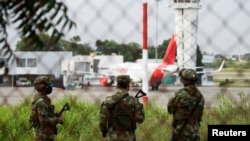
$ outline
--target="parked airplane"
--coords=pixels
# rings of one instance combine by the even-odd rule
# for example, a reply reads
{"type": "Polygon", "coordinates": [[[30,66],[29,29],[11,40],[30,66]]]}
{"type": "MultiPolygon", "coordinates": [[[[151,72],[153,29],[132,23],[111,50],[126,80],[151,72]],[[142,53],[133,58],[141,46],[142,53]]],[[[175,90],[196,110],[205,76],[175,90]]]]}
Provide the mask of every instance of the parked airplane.
{"type": "MultiPolygon", "coordinates": [[[[147,63],[148,69],[147,73],[149,85],[152,86],[152,90],[157,90],[163,79],[170,76],[176,72],[178,71],[178,67],[175,63],[176,45],[176,43],[174,39],[174,35],[173,35],[170,40],[169,44],[166,50],[162,63],[147,63]]],[[[142,64],[141,63],[129,62],[124,62],[126,63],[121,63],[115,64],[111,66],[110,67],[107,75],[102,77],[100,80],[101,85],[104,86],[111,86],[114,84],[116,76],[119,75],[130,75],[131,79],[131,84],[132,86],[138,83],[142,83],[143,75],[143,71],[144,69],[142,64]]]]}
{"type": "MultiPolygon", "coordinates": [[[[80,71],[71,71],[70,68],[70,64],[66,65],[66,72],[63,76],[63,86],[70,89],[71,88],[82,87],[86,85],[92,85],[91,81],[94,80],[95,85],[97,84],[97,80],[99,80],[101,86],[111,86],[115,84],[115,80],[117,75],[124,75],[122,74],[130,75],[131,79],[131,86],[135,86],[142,83],[143,75],[143,71],[144,69],[142,64],[140,63],[130,62],[127,62],[123,63],[118,63],[110,66],[108,70],[105,74],[95,73],[86,72],[80,71]]],[[[170,76],[175,75],[177,74],[178,70],[179,67],[175,64],[176,44],[175,40],[173,35],[170,40],[169,44],[166,50],[165,55],[162,62],[160,63],[149,63],[147,64],[148,68],[147,74],[148,78],[149,86],[151,86],[153,91],[154,90],[158,90],[160,84],[161,84],[162,80],[170,76]]],[[[220,67],[216,72],[221,71],[222,68],[224,64],[224,60],[221,66],[220,67]]],[[[199,73],[204,73],[204,71],[199,71],[201,72],[196,72],[199,73]]],[[[201,67],[196,67],[199,68],[203,68],[201,67]]]]}
{"type": "MultiPolygon", "coordinates": [[[[161,83],[164,79],[173,75],[177,75],[178,73],[177,74],[179,67],[175,63],[176,43],[173,35],[170,40],[168,47],[166,50],[162,63],[148,63],[148,71],[147,73],[149,84],[152,88],[152,90],[158,90],[161,83]]],[[[111,86],[115,83],[115,79],[117,75],[124,75],[122,74],[130,75],[131,79],[131,85],[134,86],[137,84],[142,83],[143,73],[143,67],[141,63],[127,62],[123,63],[121,63],[115,64],[111,66],[110,67],[107,75],[100,78],[100,84],[103,86],[111,86]]],[[[202,71],[198,71],[196,72],[200,74],[209,73],[213,73],[220,72],[222,69],[224,65],[225,61],[222,61],[221,65],[220,66],[217,70],[213,71],[204,71],[204,67],[196,67],[192,69],[196,69],[195,70],[199,68],[203,70],[202,71]]]]}

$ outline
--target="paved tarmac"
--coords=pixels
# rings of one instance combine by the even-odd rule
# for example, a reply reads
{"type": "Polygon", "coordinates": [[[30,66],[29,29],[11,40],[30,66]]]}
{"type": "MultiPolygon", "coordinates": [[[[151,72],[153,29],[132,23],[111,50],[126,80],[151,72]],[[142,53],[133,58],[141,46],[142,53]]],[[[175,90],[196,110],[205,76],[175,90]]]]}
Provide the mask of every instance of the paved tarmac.
{"type": "MultiPolygon", "coordinates": [[[[53,92],[50,96],[53,101],[66,97],[71,96],[75,96],[81,100],[95,103],[103,100],[106,96],[111,95],[115,87],[105,87],[95,86],[91,86],[83,89],[68,90],[64,90],[57,88],[53,88],[53,92]]],[[[207,108],[215,106],[218,99],[218,95],[220,94],[232,99],[239,103],[241,100],[239,93],[243,93],[249,103],[250,101],[250,88],[246,88],[230,87],[231,88],[223,87],[198,87],[204,96],[206,101],[205,105],[207,108]]],[[[34,89],[33,87],[0,87],[0,105],[14,105],[19,103],[28,98],[32,97],[34,89]]],[[[161,107],[166,108],[168,100],[180,87],[176,86],[161,86],[158,91],[153,91],[149,90],[148,95],[148,103],[155,103],[161,107]]],[[[132,87],[130,90],[130,95],[135,95],[140,88],[141,87],[132,87]]]]}

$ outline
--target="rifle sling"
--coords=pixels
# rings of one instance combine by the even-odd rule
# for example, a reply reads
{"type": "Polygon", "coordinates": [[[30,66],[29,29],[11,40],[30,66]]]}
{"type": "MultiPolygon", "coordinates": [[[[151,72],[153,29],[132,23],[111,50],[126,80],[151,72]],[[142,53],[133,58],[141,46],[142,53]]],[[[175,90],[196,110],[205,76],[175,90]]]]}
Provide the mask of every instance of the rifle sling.
{"type": "Polygon", "coordinates": [[[111,107],[110,112],[112,112],[115,106],[123,99],[128,96],[130,95],[127,93],[126,94],[122,96],[122,97],[118,99],[116,103],[111,107]]]}

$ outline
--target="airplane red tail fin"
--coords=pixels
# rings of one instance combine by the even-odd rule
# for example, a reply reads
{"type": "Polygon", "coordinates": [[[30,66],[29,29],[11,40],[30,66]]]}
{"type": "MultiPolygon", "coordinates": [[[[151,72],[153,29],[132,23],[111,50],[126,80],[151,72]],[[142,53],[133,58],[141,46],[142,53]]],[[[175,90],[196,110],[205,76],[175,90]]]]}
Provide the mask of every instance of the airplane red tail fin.
{"type": "Polygon", "coordinates": [[[163,63],[168,64],[174,64],[176,51],[176,42],[174,38],[175,38],[175,35],[172,35],[168,45],[167,49],[165,53],[165,55],[163,59],[163,63]]]}

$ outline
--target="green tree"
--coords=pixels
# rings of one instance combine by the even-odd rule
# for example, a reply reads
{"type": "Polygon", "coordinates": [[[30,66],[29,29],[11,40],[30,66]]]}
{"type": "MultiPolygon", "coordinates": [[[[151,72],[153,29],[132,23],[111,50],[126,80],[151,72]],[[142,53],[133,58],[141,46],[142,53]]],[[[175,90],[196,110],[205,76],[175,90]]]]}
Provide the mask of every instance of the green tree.
{"type": "Polygon", "coordinates": [[[128,47],[129,48],[127,44],[123,43],[124,44],[120,44],[117,49],[119,50],[119,55],[123,55],[124,61],[125,62],[127,62],[133,60],[132,58],[133,58],[128,51],[128,47]]]}
{"type": "Polygon", "coordinates": [[[125,56],[124,60],[127,61],[133,61],[133,62],[137,60],[138,59],[142,58],[142,49],[138,43],[132,42],[130,43],[128,43],[125,54],[125,56]]]}
{"type": "Polygon", "coordinates": [[[95,51],[91,48],[90,44],[86,43],[83,44],[79,43],[81,40],[82,39],[78,36],[75,36],[71,38],[70,41],[65,40],[61,40],[60,43],[61,48],[62,46],[63,51],[72,51],[73,53],[73,55],[88,55],[92,52],[95,51]]]}
{"type": "MultiPolygon", "coordinates": [[[[125,56],[124,57],[124,61],[135,61],[138,59],[142,58],[142,49],[140,45],[140,44],[133,42],[127,44],[123,43],[119,44],[115,41],[113,40],[97,40],[95,44],[97,48],[96,51],[97,52],[101,53],[99,54],[111,55],[109,54],[114,53],[125,56]]],[[[158,60],[159,58],[161,59],[164,57],[166,50],[170,41],[170,37],[168,40],[164,40],[157,48],[158,56],[158,60]]],[[[202,62],[203,55],[202,54],[200,50],[200,48],[197,44],[197,60],[196,65],[199,66],[204,66],[202,62]]],[[[155,59],[155,48],[153,45],[148,47],[148,58],[151,59],[155,59]]]]}
{"type": "Polygon", "coordinates": [[[86,43],[87,44],[78,44],[74,47],[76,48],[70,48],[66,51],[72,51],[73,53],[73,55],[89,55],[92,51],[93,53],[93,50],[90,45],[86,43]]]}
{"type": "Polygon", "coordinates": [[[17,43],[15,51],[63,51],[63,49],[61,45],[60,46],[60,42],[52,42],[54,41],[50,39],[53,37],[51,37],[47,34],[42,33],[38,35],[40,40],[41,40],[43,46],[41,47],[39,47],[34,44],[30,45],[28,39],[24,37],[20,39],[17,43]]]}
{"type": "Polygon", "coordinates": [[[73,42],[77,43],[81,41],[81,40],[80,36],[75,36],[71,38],[70,41],[73,42]]]}
{"type": "Polygon", "coordinates": [[[97,48],[96,51],[101,53],[102,54],[104,43],[104,42],[100,40],[96,40],[96,43],[95,44],[97,48]]]}
{"type": "Polygon", "coordinates": [[[248,61],[249,63],[250,61],[250,53],[246,53],[248,54],[244,54],[244,60],[248,61]]]}
{"type": "Polygon", "coordinates": [[[75,36],[71,38],[70,41],[63,40],[62,39],[61,44],[63,47],[64,51],[72,51],[73,53],[73,55],[89,55],[92,51],[93,53],[93,50],[89,44],[87,43],[83,44],[79,43],[81,40],[80,36],[75,36]]]}
{"type": "Polygon", "coordinates": [[[7,31],[10,24],[17,25],[16,28],[21,35],[21,37],[26,39],[25,40],[30,44],[26,44],[27,47],[30,46],[44,47],[42,40],[39,35],[40,33],[44,33],[52,31],[52,35],[51,42],[57,42],[64,35],[62,31],[66,29],[70,30],[76,24],[71,20],[70,20],[67,14],[67,7],[62,2],[58,2],[55,0],[1,0],[0,9],[0,51],[9,59],[12,57],[14,57],[9,43],[7,39],[8,39],[8,35],[7,31]]]}
{"type": "Polygon", "coordinates": [[[158,58],[161,58],[161,60],[164,56],[166,52],[166,50],[170,41],[170,39],[166,40],[163,40],[162,44],[158,46],[158,58]]]}
{"type": "MultiPolygon", "coordinates": [[[[155,54],[155,50],[156,52],[155,46],[151,45],[149,45],[148,48],[148,58],[151,59],[155,59],[156,55],[155,54]]],[[[158,50],[158,48],[156,49],[158,50]]],[[[159,51],[157,51],[157,52],[158,52],[159,51]]]]}
{"type": "Polygon", "coordinates": [[[123,43],[119,44],[115,41],[113,40],[108,40],[100,41],[102,40],[97,40],[96,43],[97,48],[96,51],[102,54],[107,55],[112,55],[110,54],[115,53],[119,55],[123,55],[124,57],[124,61],[134,61],[139,58],[141,58],[142,49],[141,49],[139,44],[134,42],[129,43],[127,44],[123,43]]]}
{"type": "Polygon", "coordinates": [[[117,47],[118,49],[118,43],[116,41],[112,40],[104,40],[103,45],[101,49],[102,49],[101,52],[102,50],[102,54],[108,55],[112,55],[110,54],[114,53],[118,54],[119,49],[118,51],[117,47]]]}
{"type": "Polygon", "coordinates": [[[83,44],[77,43],[81,41],[81,39],[79,36],[75,36],[70,39],[69,41],[61,39],[57,42],[51,42],[51,37],[47,34],[39,34],[39,37],[43,43],[44,47],[40,48],[34,45],[30,46],[27,46],[27,38],[22,38],[17,44],[16,51],[72,51],[73,53],[73,55],[89,55],[93,50],[90,46],[89,44],[83,44]]]}

